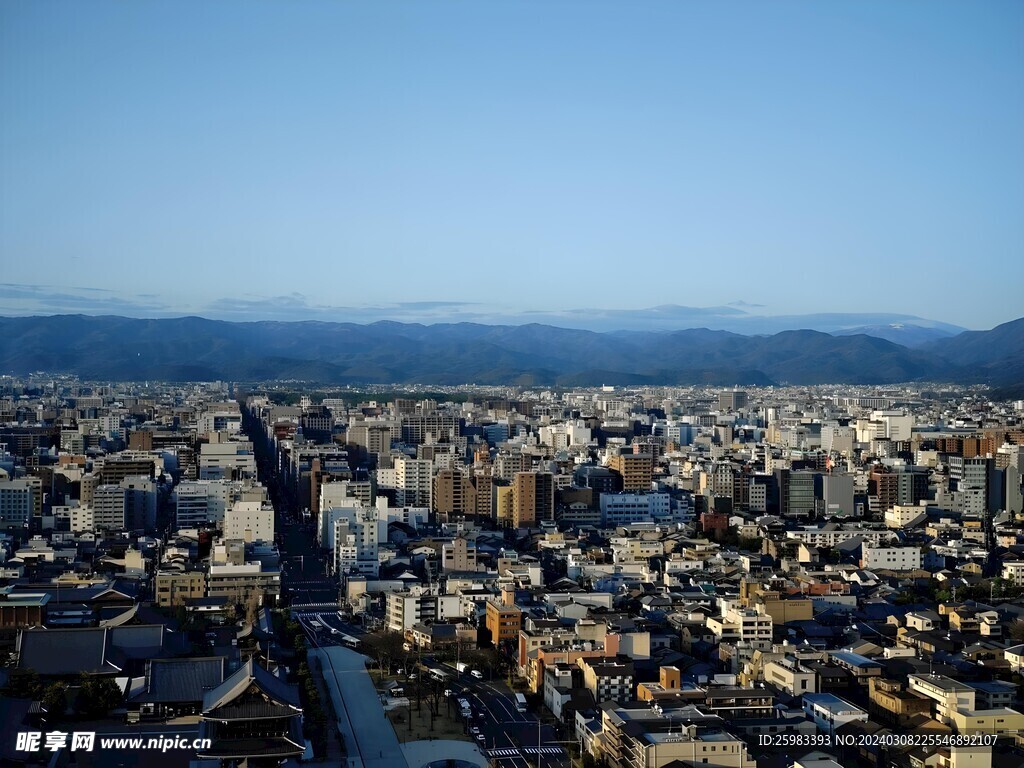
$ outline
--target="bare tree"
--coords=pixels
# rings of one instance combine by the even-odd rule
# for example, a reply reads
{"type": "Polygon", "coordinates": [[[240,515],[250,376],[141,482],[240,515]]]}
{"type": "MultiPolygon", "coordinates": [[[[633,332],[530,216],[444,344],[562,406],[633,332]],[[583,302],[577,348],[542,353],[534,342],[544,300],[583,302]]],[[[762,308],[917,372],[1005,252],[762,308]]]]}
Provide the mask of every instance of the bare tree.
{"type": "Polygon", "coordinates": [[[393,664],[403,653],[403,639],[401,634],[390,630],[384,630],[383,632],[374,633],[365,637],[364,642],[369,652],[370,657],[377,662],[382,674],[386,671],[390,674],[393,664]]]}
{"type": "Polygon", "coordinates": [[[1010,638],[1019,642],[1024,642],[1024,619],[1018,618],[1009,625],[1008,632],[1010,638]]]}
{"type": "Polygon", "coordinates": [[[261,595],[257,590],[253,590],[248,593],[245,605],[245,619],[248,624],[255,626],[261,605],[261,595]]]}

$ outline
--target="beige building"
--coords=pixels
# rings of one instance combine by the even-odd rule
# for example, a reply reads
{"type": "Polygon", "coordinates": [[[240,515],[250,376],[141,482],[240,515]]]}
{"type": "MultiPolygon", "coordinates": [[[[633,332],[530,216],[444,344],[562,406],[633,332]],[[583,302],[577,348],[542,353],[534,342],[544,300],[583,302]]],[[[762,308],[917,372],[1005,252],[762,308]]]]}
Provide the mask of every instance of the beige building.
{"type": "Polygon", "coordinates": [[[622,477],[624,492],[650,492],[651,484],[653,475],[654,459],[653,455],[644,453],[625,453],[610,457],[607,466],[622,477]]]}
{"type": "Polygon", "coordinates": [[[913,719],[921,715],[930,717],[931,713],[932,701],[928,698],[906,691],[903,682],[879,677],[868,678],[869,696],[869,713],[885,722],[898,727],[908,727],[913,719]]]}
{"type": "Polygon", "coordinates": [[[620,764],[632,768],[660,768],[672,764],[684,764],[712,768],[755,768],[756,762],[747,751],[745,743],[739,738],[724,730],[704,729],[694,726],[682,728],[682,732],[658,733],[646,732],[635,740],[635,751],[620,764]]]}
{"type": "Polygon", "coordinates": [[[788,595],[782,589],[767,587],[759,583],[742,580],[740,586],[740,603],[743,608],[754,608],[759,605],[763,607],[764,613],[770,617],[773,625],[779,625],[794,621],[809,620],[813,619],[813,603],[810,598],[802,595],[788,595]]]}
{"type": "Polygon", "coordinates": [[[767,663],[764,667],[764,681],[793,696],[817,692],[817,678],[815,672],[792,659],[776,659],[767,663]]]}
{"type": "Polygon", "coordinates": [[[513,480],[512,523],[515,528],[533,526],[537,521],[554,519],[555,496],[554,476],[549,472],[517,472],[513,480]]]}
{"type": "Polygon", "coordinates": [[[908,678],[908,689],[912,692],[932,700],[935,711],[935,719],[944,724],[953,725],[953,715],[961,711],[970,712],[976,709],[976,690],[970,686],[948,677],[940,675],[928,675],[910,674],[908,678]]]}
{"type": "Polygon", "coordinates": [[[708,629],[712,632],[718,643],[744,641],[755,644],[762,649],[766,649],[771,646],[773,626],[772,617],[765,613],[764,607],[759,605],[755,608],[748,609],[736,608],[729,609],[724,617],[708,617],[706,621],[708,629]]]}
{"type": "MultiPolygon", "coordinates": [[[[659,699],[667,699],[671,700],[682,697],[681,678],[680,670],[674,666],[664,666],[659,668],[659,683],[642,682],[637,685],[637,701],[655,701],[659,699]]],[[[695,699],[700,698],[695,695],[695,699]]]]}
{"type": "Polygon", "coordinates": [[[952,713],[950,721],[957,733],[964,734],[1018,734],[1024,731],[1024,714],[1009,708],[1003,708],[975,711],[960,711],[952,713]]]}
{"type": "Polygon", "coordinates": [[[509,485],[505,486],[495,486],[495,519],[499,527],[512,527],[514,518],[514,493],[513,486],[509,485]]]}
{"type": "Polygon", "coordinates": [[[602,710],[599,733],[594,737],[589,736],[589,729],[580,730],[580,718],[577,714],[577,733],[585,749],[599,760],[603,759],[611,768],[662,768],[669,765],[682,765],[715,768],[754,768],[757,762],[748,754],[744,741],[723,728],[724,723],[716,719],[715,724],[703,725],[674,723],[668,713],[659,715],[645,704],[642,709],[608,707],[602,710]]]}
{"type": "Polygon", "coordinates": [[[207,579],[205,573],[200,570],[192,570],[178,571],[171,570],[158,572],[155,577],[155,590],[157,605],[164,607],[174,607],[186,605],[186,601],[206,596],[207,579]]]}
{"type": "Polygon", "coordinates": [[[239,501],[226,510],[223,526],[224,539],[240,539],[249,543],[258,541],[269,542],[274,541],[275,528],[274,513],[273,507],[258,501],[239,501]]]}
{"type": "Polygon", "coordinates": [[[476,489],[466,473],[457,469],[442,469],[433,478],[432,506],[441,521],[446,521],[465,518],[476,513],[476,489]]]}
{"type": "Polygon", "coordinates": [[[477,552],[475,543],[460,536],[449,542],[445,542],[441,547],[442,555],[442,570],[447,571],[477,571],[477,552]]]}
{"type": "Polygon", "coordinates": [[[622,656],[614,657],[580,658],[576,662],[583,671],[583,686],[590,692],[598,706],[607,701],[620,702],[632,699],[634,674],[633,662],[622,656]]]}
{"type": "Polygon", "coordinates": [[[211,565],[209,569],[207,592],[209,597],[224,597],[237,604],[245,604],[250,597],[255,594],[263,601],[268,596],[273,604],[280,592],[280,573],[275,570],[264,570],[259,561],[238,565],[211,565]]]}
{"type": "Polygon", "coordinates": [[[522,624],[522,611],[511,602],[512,591],[503,591],[503,603],[490,600],[486,603],[485,625],[490,633],[491,642],[496,646],[505,641],[517,641],[522,624]]]}

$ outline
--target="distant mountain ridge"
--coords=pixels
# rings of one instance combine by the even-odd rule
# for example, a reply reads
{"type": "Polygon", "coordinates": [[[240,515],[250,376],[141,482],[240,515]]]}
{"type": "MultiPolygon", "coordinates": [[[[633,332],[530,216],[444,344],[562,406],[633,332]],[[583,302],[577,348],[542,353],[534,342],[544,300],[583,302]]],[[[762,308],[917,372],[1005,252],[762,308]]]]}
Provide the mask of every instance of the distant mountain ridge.
{"type": "MultiPolygon", "coordinates": [[[[758,314],[759,306],[741,302],[736,305],[701,307],[667,304],[638,309],[578,308],[558,310],[534,310],[510,313],[490,312],[479,306],[472,306],[472,316],[454,315],[460,320],[491,325],[520,325],[533,323],[569,329],[591,330],[596,332],[673,331],[681,329],[705,328],[749,335],[769,335],[789,330],[814,330],[835,334],[865,333],[908,345],[905,341],[888,336],[895,330],[920,330],[926,341],[959,334],[967,328],[907,314],[872,312],[849,313],[837,312],[781,315],[758,314]]],[[[439,316],[427,319],[404,316],[396,319],[406,322],[444,322],[439,316]]],[[[348,316],[334,316],[339,321],[353,320],[348,316]]],[[[368,317],[366,323],[380,318],[368,317]]],[[[904,333],[901,338],[906,339],[912,334],[904,333]]]]}
{"type": "Polygon", "coordinates": [[[603,333],[535,324],[511,326],[458,323],[427,325],[380,321],[368,324],[303,321],[226,322],[201,318],[137,319],[113,316],[58,315],[0,318],[0,373],[23,374],[38,370],[73,373],[86,378],[120,380],[301,380],[325,383],[417,383],[447,385],[467,383],[577,385],[618,384],[807,384],[828,383],[881,384],[915,380],[934,380],[1000,384],[1017,383],[1024,368],[1024,318],[984,332],[970,332],[930,341],[918,350],[867,334],[836,335],[804,329],[754,337],[705,329],[603,333]]]}

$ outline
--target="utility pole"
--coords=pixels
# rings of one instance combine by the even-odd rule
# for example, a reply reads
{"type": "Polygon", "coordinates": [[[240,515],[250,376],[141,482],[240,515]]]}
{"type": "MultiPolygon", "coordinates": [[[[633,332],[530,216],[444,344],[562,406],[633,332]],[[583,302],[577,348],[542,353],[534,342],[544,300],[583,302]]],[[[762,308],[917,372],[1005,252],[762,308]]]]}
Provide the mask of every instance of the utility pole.
{"type": "Polygon", "coordinates": [[[538,721],[537,754],[537,768],[541,768],[541,719],[539,714],[537,715],[538,721]]]}

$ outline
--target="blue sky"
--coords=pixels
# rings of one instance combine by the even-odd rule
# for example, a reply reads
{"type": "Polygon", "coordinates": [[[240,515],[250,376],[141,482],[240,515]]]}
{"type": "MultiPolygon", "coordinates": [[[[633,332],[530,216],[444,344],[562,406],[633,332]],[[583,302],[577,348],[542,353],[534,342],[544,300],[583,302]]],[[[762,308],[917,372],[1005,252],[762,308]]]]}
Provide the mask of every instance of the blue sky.
{"type": "Polygon", "coordinates": [[[737,308],[770,315],[834,312],[902,312],[982,329],[1024,314],[1024,4],[1017,2],[309,2],[7,2],[0,7],[0,313],[88,311],[153,316],[193,313],[225,318],[486,319],[583,309],[622,310],[669,304],[737,308]]]}

